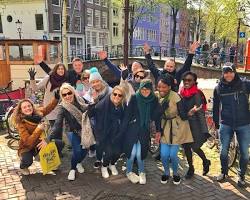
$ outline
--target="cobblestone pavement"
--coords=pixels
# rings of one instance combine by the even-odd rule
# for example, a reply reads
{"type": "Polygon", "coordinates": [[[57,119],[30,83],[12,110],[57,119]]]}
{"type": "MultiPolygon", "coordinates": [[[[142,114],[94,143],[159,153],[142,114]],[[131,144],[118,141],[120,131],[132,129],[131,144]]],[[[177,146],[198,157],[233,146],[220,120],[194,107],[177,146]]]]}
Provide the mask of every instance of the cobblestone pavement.
{"type": "MultiPolygon", "coordinates": [[[[247,178],[247,187],[244,189],[239,189],[236,185],[235,178],[235,171],[231,172],[232,177],[229,182],[219,183],[213,180],[220,167],[217,152],[208,153],[208,157],[212,162],[211,170],[208,176],[201,176],[202,170],[201,160],[195,156],[195,162],[196,174],[192,180],[182,180],[181,185],[175,186],[171,181],[165,185],[160,184],[160,179],[162,172],[162,168],[160,164],[155,162],[150,156],[146,161],[147,185],[135,185],[130,183],[125,176],[122,170],[122,160],[118,164],[120,175],[111,177],[105,180],[101,176],[100,171],[93,169],[93,165],[94,159],[87,158],[83,163],[86,173],[82,174],[77,174],[77,179],[72,182],[67,180],[70,162],[70,154],[67,150],[59,170],[56,174],[51,174],[43,176],[38,162],[36,160],[30,168],[32,174],[29,176],[22,176],[19,171],[19,160],[16,154],[16,150],[11,149],[7,146],[7,142],[11,140],[4,139],[6,135],[0,135],[0,199],[40,199],[44,200],[61,199],[107,200],[147,200],[176,199],[211,200],[224,199],[228,200],[241,199],[250,199],[250,195],[249,172],[247,178]]],[[[182,175],[187,171],[186,163],[180,153],[181,162],[180,167],[180,174],[182,175]]],[[[16,143],[11,144],[9,146],[15,147],[16,143]]]]}

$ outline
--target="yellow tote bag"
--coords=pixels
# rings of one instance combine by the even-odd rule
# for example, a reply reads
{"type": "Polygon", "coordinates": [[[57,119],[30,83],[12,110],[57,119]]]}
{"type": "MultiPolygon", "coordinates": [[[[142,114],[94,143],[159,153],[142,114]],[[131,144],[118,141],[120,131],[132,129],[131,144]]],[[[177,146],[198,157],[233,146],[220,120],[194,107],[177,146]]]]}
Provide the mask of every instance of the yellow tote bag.
{"type": "Polygon", "coordinates": [[[53,170],[56,170],[61,163],[57,148],[55,144],[55,142],[50,142],[47,146],[41,149],[39,153],[40,158],[40,162],[43,173],[44,176],[46,174],[53,170]]]}

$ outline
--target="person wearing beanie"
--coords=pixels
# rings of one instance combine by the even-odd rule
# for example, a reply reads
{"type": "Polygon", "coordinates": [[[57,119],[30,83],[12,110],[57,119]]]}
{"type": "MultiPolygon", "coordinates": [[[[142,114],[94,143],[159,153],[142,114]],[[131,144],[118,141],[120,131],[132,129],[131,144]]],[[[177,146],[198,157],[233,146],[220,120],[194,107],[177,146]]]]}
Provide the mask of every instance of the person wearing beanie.
{"type": "Polygon", "coordinates": [[[171,90],[173,83],[173,77],[167,74],[165,74],[160,76],[158,80],[157,89],[156,95],[162,107],[163,113],[161,117],[161,122],[162,134],[156,136],[158,144],[160,141],[160,153],[161,159],[164,169],[164,173],[161,178],[161,183],[165,184],[169,181],[170,177],[169,163],[171,159],[171,161],[173,172],[173,183],[177,185],[181,183],[181,179],[178,173],[178,167],[179,161],[178,157],[179,145],[186,143],[190,143],[193,142],[193,139],[189,124],[188,119],[187,113],[184,108],[180,96],[175,92],[171,90]],[[175,125],[178,124],[178,126],[175,125]]]}
{"type": "Polygon", "coordinates": [[[231,63],[225,63],[222,67],[222,76],[217,86],[215,87],[213,97],[213,119],[215,123],[216,128],[219,129],[219,135],[221,146],[220,156],[221,166],[221,174],[217,176],[217,181],[225,181],[228,177],[228,152],[231,140],[235,131],[237,138],[239,144],[240,154],[239,168],[238,181],[238,186],[242,187],[245,186],[245,175],[247,168],[249,160],[250,129],[249,99],[248,98],[250,91],[250,81],[246,79],[241,79],[237,72],[235,65],[231,63]]]}
{"type": "Polygon", "coordinates": [[[125,114],[120,130],[120,134],[123,139],[123,146],[124,152],[127,158],[126,166],[127,170],[126,174],[129,180],[134,183],[146,184],[146,176],[144,168],[144,161],[147,155],[149,149],[150,131],[150,120],[155,121],[156,127],[157,132],[160,132],[160,106],[156,97],[154,93],[153,88],[152,81],[149,79],[145,79],[141,81],[140,86],[136,94],[132,96],[125,112],[125,114]],[[132,172],[135,157],[136,157],[138,166],[138,175],[132,172]]]}
{"type": "MultiPolygon", "coordinates": [[[[96,107],[99,103],[101,103],[104,98],[112,93],[112,88],[104,81],[97,68],[96,67],[92,67],[89,71],[90,72],[89,81],[90,85],[90,89],[84,97],[86,100],[92,103],[96,103],[96,107]]],[[[101,145],[98,140],[96,143],[96,145],[90,147],[90,149],[93,153],[94,149],[96,149],[96,157],[97,159],[94,164],[94,168],[98,169],[102,165],[101,161],[103,157],[103,152],[101,146],[101,145]]],[[[94,114],[91,118],[91,122],[94,134],[96,138],[97,140],[98,138],[98,132],[96,124],[96,120],[97,116],[95,115],[94,114]]]]}

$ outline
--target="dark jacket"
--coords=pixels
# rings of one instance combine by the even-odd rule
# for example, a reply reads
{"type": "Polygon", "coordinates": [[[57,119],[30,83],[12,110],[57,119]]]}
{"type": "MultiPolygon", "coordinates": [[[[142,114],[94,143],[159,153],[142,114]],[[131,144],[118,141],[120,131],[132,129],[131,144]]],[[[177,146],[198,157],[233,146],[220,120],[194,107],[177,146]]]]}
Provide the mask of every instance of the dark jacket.
{"type": "MultiPolygon", "coordinates": [[[[76,82],[79,80],[81,80],[81,73],[80,75],[76,73],[73,69],[69,70],[68,69],[67,80],[67,81],[71,86],[76,87],[76,82]]],[[[51,71],[51,69],[45,62],[41,61],[43,62],[39,63],[40,66],[48,75],[51,71]]]]}
{"type": "MultiPolygon", "coordinates": [[[[140,118],[139,111],[137,103],[136,95],[132,95],[131,99],[125,112],[125,115],[121,126],[120,133],[121,138],[122,136],[123,145],[123,149],[128,159],[131,155],[131,152],[134,144],[140,141],[141,145],[141,158],[144,159],[146,158],[149,147],[150,138],[150,134],[149,130],[146,130],[140,127],[140,118]]],[[[160,105],[157,98],[155,98],[151,105],[151,121],[155,121],[156,127],[156,131],[160,131],[161,130],[160,125],[160,119],[161,113],[160,115],[161,110],[160,105]]]]}
{"type": "MultiPolygon", "coordinates": [[[[54,139],[60,139],[62,138],[63,126],[64,118],[66,123],[66,124],[69,129],[69,131],[79,135],[81,132],[81,128],[82,130],[81,124],[78,123],[74,116],[61,105],[58,106],[59,111],[57,117],[57,118],[51,130],[51,133],[49,137],[49,140],[54,139]]],[[[80,111],[85,112],[86,110],[87,109],[83,109],[79,104],[80,103],[75,103],[75,105],[80,111]]]]}
{"type": "Polygon", "coordinates": [[[124,116],[124,112],[126,107],[126,105],[115,107],[113,103],[111,102],[110,98],[110,94],[107,94],[104,99],[94,106],[89,110],[89,115],[90,117],[95,116],[95,125],[94,127],[96,135],[96,141],[102,145],[106,145],[111,144],[116,146],[120,146],[119,130],[124,116]]]}
{"type": "Polygon", "coordinates": [[[155,65],[152,59],[150,54],[146,54],[145,57],[147,61],[147,64],[149,69],[153,75],[156,83],[157,83],[159,77],[163,74],[167,73],[173,77],[176,81],[177,83],[173,86],[172,90],[176,92],[178,92],[179,87],[182,77],[182,76],[185,72],[190,71],[191,65],[192,65],[192,61],[194,54],[188,54],[188,56],[184,64],[179,70],[175,70],[175,71],[171,73],[163,69],[163,71],[159,70],[155,65]]]}
{"type": "MultiPolygon", "coordinates": [[[[205,117],[205,111],[202,109],[198,110],[200,111],[195,112],[193,116],[188,116],[188,119],[194,142],[192,143],[192,147],[193,149],[200,148],[206,141],[209,136],[208,131],[207,125],[205,117]]],[[[200,93],[198,93],[188,98],[186,97],[182,97],[183,99],[184,108],[186,111],[187,112],[193,108],[195,104],[197,107],[201,107],[199,106],[202,105],[202,97],[200,93]]]]}
{"type": "Polygon", "coordinates": [[[240,79],[237,73],[235,78],[230,84],[226,83],[222,78],[221,80],[214,90],[213,103],[213,119],[217,127],[221,123],[230,126],[234,128],[241,126],[246,125],[250,123],[250,117],[249,110],[248,95],[250,92],[250,81],[246,79],[240,79]]]}

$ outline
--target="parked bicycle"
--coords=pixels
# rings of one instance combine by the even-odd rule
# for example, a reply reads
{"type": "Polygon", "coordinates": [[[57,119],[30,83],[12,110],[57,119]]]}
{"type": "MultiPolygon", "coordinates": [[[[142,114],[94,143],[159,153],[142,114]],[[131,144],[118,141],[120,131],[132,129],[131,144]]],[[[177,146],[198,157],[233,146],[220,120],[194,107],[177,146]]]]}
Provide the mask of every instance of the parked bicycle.
{"type": "Polygon", "coordinates": [[[1,99],[0,102],[1,111],[0,116],[0,121],[3,123],[5,123],[8,131],[9,137],[17,140],[19,139],[19,135],[13,123],[12,124],[11,116],[17,103],[17,102],[16,98],[15,100],[10,97],[8,89],[9,89],[13,81],[10,81],[6,87],[4,88],[0,88],[0,92],[4,94],[8,98],[6,99],[1,99]]]}

